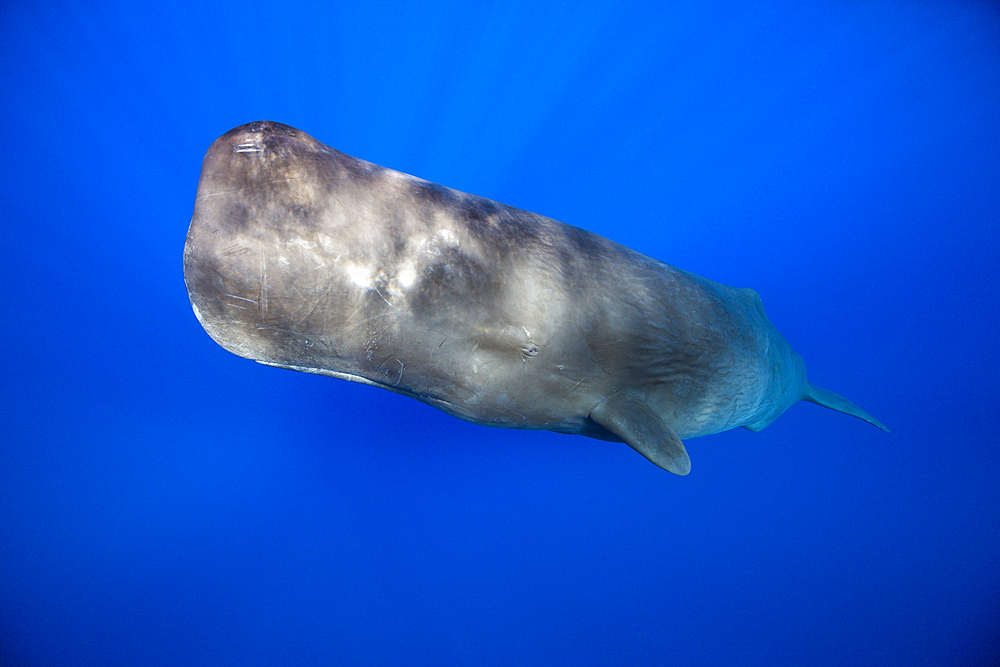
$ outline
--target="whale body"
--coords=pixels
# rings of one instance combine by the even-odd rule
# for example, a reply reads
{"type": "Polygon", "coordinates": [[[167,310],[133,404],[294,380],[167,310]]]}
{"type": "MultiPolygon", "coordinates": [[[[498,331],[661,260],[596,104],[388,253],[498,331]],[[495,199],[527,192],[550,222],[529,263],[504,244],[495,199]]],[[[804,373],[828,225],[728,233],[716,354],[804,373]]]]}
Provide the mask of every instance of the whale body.
{"type": "Polygon", "coordinates": [[[264,364],[370,384],[410,396],[470,422],[490,426],[554,431],[626,443],[659,467],[684,476],[691,468],[683,440],[738,427],[760,430],[802,398],[886,428],[849,400],[808,383],[803,362],[768,319],[756,291],[723,285],[662,263],[583,229],[349,157],[290,127],[275,122],[255,122],[233,129],[215,141],[206,154],[184,251],[184,278],[195,315],[212,338],[229,351],[264,364]]]}

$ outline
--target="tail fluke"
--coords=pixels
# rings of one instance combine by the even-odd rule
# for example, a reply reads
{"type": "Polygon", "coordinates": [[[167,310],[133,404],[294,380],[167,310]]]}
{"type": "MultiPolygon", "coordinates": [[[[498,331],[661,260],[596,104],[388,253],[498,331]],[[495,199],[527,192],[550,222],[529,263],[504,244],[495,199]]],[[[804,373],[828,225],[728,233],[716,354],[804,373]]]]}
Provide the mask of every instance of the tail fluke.
{"type": "Polygon", "coordinates": [[[884,424],[849,400],[835,393],[808,383],[802,399],[861,419],[885,431],[889,430],[884,424]]]}

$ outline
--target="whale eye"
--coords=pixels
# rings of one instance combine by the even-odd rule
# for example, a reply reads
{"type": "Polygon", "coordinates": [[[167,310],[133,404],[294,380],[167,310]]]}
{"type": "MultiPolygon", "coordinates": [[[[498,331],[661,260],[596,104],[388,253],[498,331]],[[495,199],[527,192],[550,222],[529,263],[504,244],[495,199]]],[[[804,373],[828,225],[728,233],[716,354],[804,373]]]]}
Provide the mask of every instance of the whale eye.
{"type": "Polygon", "coordinates": [[[521,347],[521,353],[523,357],[527,358],[536,356],[538,352],[538,347],[533,343],[527,343],[521,347]]]}

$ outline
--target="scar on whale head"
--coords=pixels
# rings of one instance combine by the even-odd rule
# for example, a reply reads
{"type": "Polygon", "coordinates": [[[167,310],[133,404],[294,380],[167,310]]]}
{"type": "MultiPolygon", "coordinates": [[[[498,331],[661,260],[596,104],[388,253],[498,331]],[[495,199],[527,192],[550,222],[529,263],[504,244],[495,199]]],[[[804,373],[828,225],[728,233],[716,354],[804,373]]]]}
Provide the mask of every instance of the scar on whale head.
{"type": "Polygon", "coordinates": [[[416,398],[457,417],[486,426],[548,430],[626,443],[659,467],[682,476],[690,472],[690,461],[682,440],[738,427],[759,431],[802,398],[885,428],[880,422],[847,399],[808,383],[803,362],[768,319],[756,291],[729,287],[670,266],[587,231],[542,216],[448,188],[345,155],[286,125],[257,121],[234,129],[215,141],[206,154],[184,251],[184,278],[195,314],[209,335],[228,351],[264,364],[370,384],[416,398]]]}

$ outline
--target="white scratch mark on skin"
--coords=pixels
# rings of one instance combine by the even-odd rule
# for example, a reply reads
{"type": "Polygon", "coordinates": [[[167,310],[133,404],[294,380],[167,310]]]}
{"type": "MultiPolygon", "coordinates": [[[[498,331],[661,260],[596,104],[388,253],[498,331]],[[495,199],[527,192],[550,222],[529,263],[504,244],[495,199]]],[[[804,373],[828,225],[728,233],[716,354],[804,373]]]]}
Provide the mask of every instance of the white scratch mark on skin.
{"type": "MultiPolygon", "coordinates": [[[[291,177],[289,178],[279,179],[263,182],[249,186],[249,189],[258,189],[262,186],[274,183],[295,181],[304,180],[313,180],[306,177],[291,177]]],[[[201,194],[196,197],[196,201],[210,197],[218,196],[222,195],[235,194],[239,192],[238,190],[232,190],[230,191],[223,191],[201,194]]],[[[236,152],[254,152],[252,151],[233,151],[236,152]]]]}
{"type": "Polygon", "coordinates": [[[233,152],[238,153],[260,153],[265,150],[256,142],[249,142],[244,144],[234,145],[233,152]]]}
{"type": "Polygon", "coordinates": [[[296,320],[294,327],[296,328],[304,322],[305,322],[307,318],[311,318],[319,306],[328,296],[332,288],[332,284],[317,298],[313,300],[312,307],[307,310],[301,317],[296,320]]]}
{"type": "Polygon", "coordinates": [[[210,197],[231,194],[235,194],[237,191],[222,191],[218,192],[210,193],[203,194],[197,197],[196,196],[196,201],[210,197]]]}
{"type": "Polygon", "coordinates": [[[384,302],[396,311],[397,307],[387,300],[385,296],[381,293],[377,287],[373,287],[374,291],[382,298],[384,302]]]}
{"type": "Polygon", "coordinates": [[[257,303],[255,300],[248,298],[242,297],[232,294],[225,294],[226,297],[228,297],[245,301],[256,304],[257,303]]]}
{"type": "Polygon", "coordinates": [[[361,326],[370,321],[380,319],[386,316],[384,314],[380,314],[363,317],[359,320],[355,320],[356,317],[363,312],[363,308],[357,307],[351,315],[347,317],[345,323],[342,327],[343,331],[349,331],[361,326]]]}
{"type": "MultiPolygon", "coordinates": [[[[502,366],[497,365],[489,375],[485,383],[486,384],[491,383],[495,375],[501,370],[502,366]]],[[[484,365],[484,369],[488,369],[489,364],[484,365]]]]}

